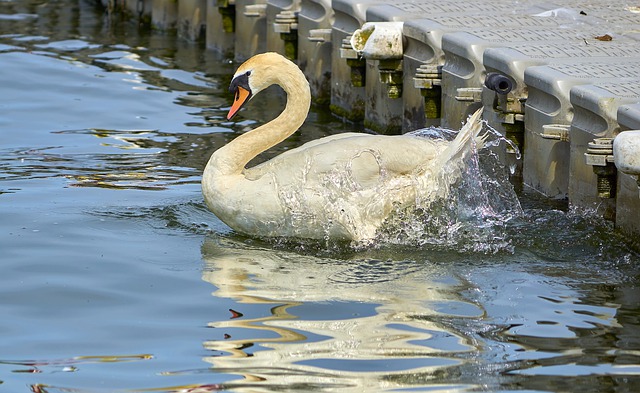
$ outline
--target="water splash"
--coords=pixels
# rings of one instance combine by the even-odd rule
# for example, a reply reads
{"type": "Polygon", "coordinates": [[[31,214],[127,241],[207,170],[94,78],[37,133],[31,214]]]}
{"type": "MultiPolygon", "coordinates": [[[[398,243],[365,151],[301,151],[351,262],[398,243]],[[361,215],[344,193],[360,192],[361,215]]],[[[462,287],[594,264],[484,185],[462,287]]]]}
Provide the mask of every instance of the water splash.
{"type": "MultiPolygon", "coordinates": [[[[459,179],[454,183],[446,197],[433,199],[419,199],[419,204],[414,208],[399,212],[387,221],[379,233],[376,243],[387,243],[417,246],[423,248],[454,249],[460,252],[476,252],[493,253],[501,251],[513,252],[513,246],[507,230],[507,223],[516,217],[521,217],[523,212],[503,160],[505,145],[519,153],[516,146],[495,130],[485,126],[486,139],[480,150],[474,145],[471,154],[465,159],[459,179]]],[[[412,133],[417,136],[434,139],[452,140],[457,135],[454,131],[438,128],[429,128],[412,133]]]]}

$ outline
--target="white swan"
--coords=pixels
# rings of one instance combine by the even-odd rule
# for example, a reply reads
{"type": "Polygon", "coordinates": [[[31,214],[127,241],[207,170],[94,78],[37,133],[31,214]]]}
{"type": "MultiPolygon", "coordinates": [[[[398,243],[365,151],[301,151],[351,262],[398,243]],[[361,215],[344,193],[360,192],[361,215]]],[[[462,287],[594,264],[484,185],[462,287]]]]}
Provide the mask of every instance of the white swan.
{"type": "Polygon", "coordinates": [[[296,131],[303,123],[308,113],[311,97],[308,82],[295,64],[276,53],[265,53],[254,56],[239,67],[231,82],[230,90],[236,97],[227,117],[232,118],[245,102],[270,85],[279,84],[287,94],[287,103],[283,112],[274,120],[240,136],[213,153],[204,171],[202,182],[204,199],[209,209],[226,224],[238,232],[259,237],[289,237],[362,241],[374,238],[379,227],[394,212],[437,197],[446,197],[451,184],[457,180],[463,165],[463,159],[475,143],[482,144],[480,110],[474,114],[452,142],[429,139],[411,135],[383,136],[355,133],[345,133],[314,140],[251,168],[244,167],[255,156],[281,142],[296,131]]]}

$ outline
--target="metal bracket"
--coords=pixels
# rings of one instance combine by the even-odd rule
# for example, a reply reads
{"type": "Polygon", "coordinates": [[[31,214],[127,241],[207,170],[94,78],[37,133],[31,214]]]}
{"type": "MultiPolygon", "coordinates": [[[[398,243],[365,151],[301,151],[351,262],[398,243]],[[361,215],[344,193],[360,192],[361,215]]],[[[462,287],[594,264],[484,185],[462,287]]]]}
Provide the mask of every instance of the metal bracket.
{"type": "Polygon", "coordinates": [[[605,166],[610,163],[614,163],[613,150],[613,138],[595,138],[592,142],[588,143],[588,147],[585,156],[586,164],[593,166],[605,166]]]}
{"type": "Polygon", "coordinates": [[[569,142],[569,131],[570,127],[569,125],[555,124],[549,124],[547,125],[543,125],[543,133],[539,135],[544,139],[545,139],[569,142]]]}
{"type": "Polygon", "coordinates": [[[281,33],[288,34],[293,32],[291,31],[297,31],[298,27],[298,13],[294,11],[283,11],[275,16],[275,21],[273,24],[274,31],[277,33],[281,33]]]}
{"type": "Polygon", "coordinates": [[[441,86],[442,80],[442,65],[426,64],[421,64],[416,70],[415,77],[413,78],[414,82],[414,87],[420,89],[432,89],[436,86],[441,86]]]}
{"type": "Polygon", "coordinates": [[[458,101],[467,102],[481,102],[482,88],[457,88],[455,99],[458,101]]]}
{"type": "Polygon", "coordinates": [[[330,29],[311,29],[313,30],[309,30],[309,35],[308,40],[314,42],[318,42],[323,43],[325,42],[330,43],[331,41],[331,34],[332,30],[330,29]]]}
{"type": "Polygon", "coordinates": [[[246,5],[245,7],[244,16],[249,17],[253,17],[257,18],[264,17],[266,16],[266,12],[267,4],[254,4],[252,5],[246,5]]]}
{"type": "Polygon", "coordinates": [[[425,117],[428,119],[441,119],[441,101],[442,65],[428,64],[421,64],[417,69],[413,79],[415,88],[419,89],[421,94],[424,98],[424,103],[425,117]]]}
{"type": "Polygon", "coordinates": [[[340,51],[340,57],[344,59],[350,60],[361,60],[361,57],[356,50],[352,48],[351,41],[351,36],[347,36],[347,37],[343,39],[341,44],[340,51]]]}

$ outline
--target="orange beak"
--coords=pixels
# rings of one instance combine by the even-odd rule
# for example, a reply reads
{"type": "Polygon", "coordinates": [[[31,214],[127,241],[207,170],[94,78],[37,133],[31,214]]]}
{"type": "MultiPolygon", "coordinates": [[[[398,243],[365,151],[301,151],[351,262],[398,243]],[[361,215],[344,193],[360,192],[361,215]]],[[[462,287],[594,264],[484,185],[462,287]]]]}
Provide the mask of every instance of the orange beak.
{"type": "Polygon", "coordinates": [[[233,104],[228,113],[227,118],[229,120],[236,115],[239,110],[247,101],[251,94],[250,92],[242,87],[238,86],[236,90],[233,104]]]}

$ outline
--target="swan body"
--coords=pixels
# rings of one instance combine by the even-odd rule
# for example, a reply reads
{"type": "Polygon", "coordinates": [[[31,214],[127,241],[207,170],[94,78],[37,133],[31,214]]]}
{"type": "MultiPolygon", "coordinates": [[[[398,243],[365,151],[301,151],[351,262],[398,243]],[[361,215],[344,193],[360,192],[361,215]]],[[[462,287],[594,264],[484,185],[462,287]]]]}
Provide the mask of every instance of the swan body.
{"type": "Polygon", "coordinates": [[[266,87],[278,83],[287,94],[287,106],[276,119],[238,137],[213,153],[204,171],[202,182],[204,199],[209,209],[228,226],[241,233],[263,237],[289,237],[362,241],[374,238],[379,227],[393,212],[439,197],[446,197],[450,186],[459,178],[464,158],[475,143],[482,144],[480,110],[474,114],[453,141],[435,140],[411,135],[385,136],[354,133],[345,133],[314,140],[251,168],[246,168],[247,163],[258,154],[283,141],[301,126],[308,113],[311,97],[308,82],[295,64],[276,53],[264,53],[253,57],[240,66],[232,80],[230,90],[236,96],[227,118],[233,117],[242,105],[266,87]]]}

